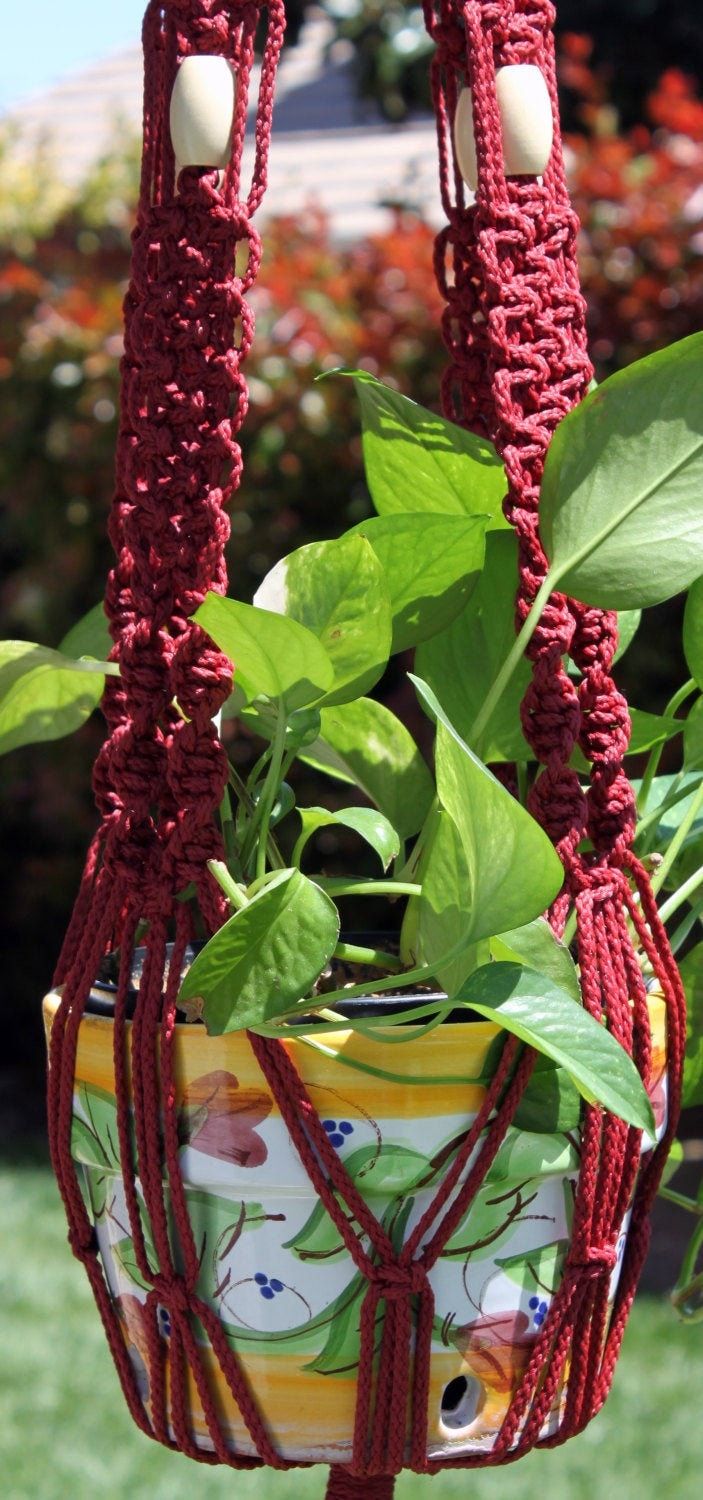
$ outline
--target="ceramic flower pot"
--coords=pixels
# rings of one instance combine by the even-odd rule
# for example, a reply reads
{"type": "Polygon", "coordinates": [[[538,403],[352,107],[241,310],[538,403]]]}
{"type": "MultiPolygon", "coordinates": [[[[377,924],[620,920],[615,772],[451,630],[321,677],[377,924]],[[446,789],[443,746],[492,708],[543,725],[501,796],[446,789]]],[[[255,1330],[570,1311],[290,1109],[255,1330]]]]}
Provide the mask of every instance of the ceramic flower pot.
{"type": "MultiPolygon", "coordinates": [[[[213,1305],[247,1373],[276,1446],[287,1459],[339,1463],[350,1459],[359,1351],[359,1314],[365,1286],[296,1155],[244,1033],[211,1038],[201,1024],[177,1027],[176,1060],[181,1166],[196,1243],[202,1247],[198,1293],[213,1305]]],[[[549,1134],[511,1129],[475,1201],[429,1276],[436,1304],[432,1350],[428,1454],[433,1457],[490,1450],[559,1281],[568,1245],[579,1150],[578,1131],[549,1134]]],[[[287,1044],[331,1141],[370,1208],[399,1245],[430,1201],[482,1099],[498,1032],[490,1023],[449,1024],[412,1041],[379,1043],[347,1029],[324,1038],[330,1057],[292,1039],[287,1044]]],[[[148,1406],[150,1396],[143,1310],[147,1291],[135,1265],[117,1147],[111,1019],[87,1012],[80,1026],[74,1104],[73,1150],[125,1341],[148,1406]]],[[[655,1052],[653,1096],[660,1129],[664,1123],[665,1006],[655,992],[649,999],[655,1052]]],[[[240,1453],[255,1451],[214,1358],[211,1366],[226,1430],[240,1453]]],[[[195,1385],[190,1386],[192,1432],[204,1449],[211,1445],[195,1385]]],[[[54,992],[44,1003],[48,1029],[59,1000],[54,992]]],[[[158,1313],[162,1338],[171,1337],[166,1308],[158,1313]]],[[[611,1296],[619,1277],[619,1260],[612,1274],[611,1296]]],[[[618,1249],[623,1249],[628,1222],[624,1220],[618,1249]]]]}

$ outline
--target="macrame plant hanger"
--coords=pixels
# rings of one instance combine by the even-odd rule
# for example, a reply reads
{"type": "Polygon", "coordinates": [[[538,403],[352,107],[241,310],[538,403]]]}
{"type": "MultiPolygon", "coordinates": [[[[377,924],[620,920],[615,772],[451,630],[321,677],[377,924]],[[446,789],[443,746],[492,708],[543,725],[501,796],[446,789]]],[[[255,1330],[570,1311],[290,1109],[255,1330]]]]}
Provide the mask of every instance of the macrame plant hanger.
{"type": "MultiPolygon", "coordinates": [[[[105,600],[121,677],[109,678],[104,704],[110,733],[94,772],[101,817],[56,974],[63,993],[50,1038],[49,1115],[52,1158],[68,1216],[70,1245],[88,1273],[129,1408],[144,1433],[202,1462],[286,1468],[216,1311],[197,1294],[199,1264],[179,1165],[174,1060],[177,990],[192,923],[189,903],[176,898],[192,885],[210,930],[229,914],[205,864],[222,853],[215,819],[226,782],[226,759],[212,721],[231,690],[231,665],[190,620],[208,589],[224,591],[228,502],[242,475],[237,434],[248,407],[242,364],[252,344],[253,320],[246,299],[258,273],[262,247],[252,219],[265,191],[275,75],[284,31],[284,0],[152,0],[145,17],[144,156],[126,321],[116,492],[109,529],[116,556],[105,600]],[[119,1149],[136,1266],[145,1285],[150,1401],[143,1400],[104,1273],[70,1152],[77,1035],[101,960],[120,949],[113,1036],[119,1149]],[[197,53],[226,57],[237,75],[230,159],[224,173],[190,167],[176,174],[168,123],[170,95],[181,61],[197,53]],[[233,1451],[226,1438],[196,1324],[203,1330],[259,1457],[233,1451]],[[253,183],[241,186],[256,36],[264,39],[255,114],[253,183]],[[189,1415],[189,1381],[197,1391],[209,1433],[209,1449],[197,1445],[189,1415]],[[139,940],[146,951],[136,1002],[127,1019],[134,950],[139,940]],[[158,1305],[170,1314],[169,1346],[158,1334],[158,1305]],[[148,1249],[140,1210],[137,1178],[152,1231],[148,1249]]],[[[574,905],[584,1005],[608,1024],[648,1077],[650,1044],[646,991],[631,932],[660,984],[667,1004],[669,1116],[665,1139],[640,1165],[640,1134],[595,1107],[585,1108],[572,1240],[564,1273],[492,1451],[428,1460],[428,1398],[433,1312],[430,1272],[485,1179],[529,1078],[533,1057],[509,1038],[481,1108],[432,1203],[398,1253],[344,1169],[281,1042],[249,1039],[304,1167],[368,1287],[361,1315],[356,1416],[350,1462],[331,1469],[329,1500],[391,1500],[395,1475],[405,1466],[424,1473],[509,1462],[536,1445],[556,1444],[583,1428],[605,1400],[647,1244],[647,1218],[678,1113],[684,1025],[682,989],[644,870],[632,853],[633,797],[621,765],[629,733],[627,706],[609,676],[616,642],[615,616],[552,597],[529,649],[534,676],[523,707],[523,728],[541,767],[530,805],[563,857],[566,884],[551,916],[559,932],[574,905]],[[630,1231],[612,1315],[607,1295],[620,1226],[634,1193],[630,1231]],[[577,741],[592,768],[586,794],[568,763],[577,741]],[[541,1436],[559,1390],[564,1393],[557,1425],[541,1436]],[[583,674],[577,688],[562,669],[567,652],[583,674]]],[[[518,622],[524,618],[546,573],[538,532],[538,488],[553,427],[587,389],[590,373],[574,253],[576,223],[566,192],[559,141],[549,0],[501,0],[497,3],[428,0],[425,19],[437,46],[432,68],[446,228],[437,239],[436,271],[447,306],[442,326],[451,358],[442,391],[447,415],[494,438],[510,481],[505,510],[519,538],[518,622]],[[518,62],[536,64],[547,81],[554,113],[555,145],[544,178],[505,178],[495,69],[518,62]],[[472,89],[478,166],[476,205],[467,206],[451,142],[458,92],[472,89]]]]}

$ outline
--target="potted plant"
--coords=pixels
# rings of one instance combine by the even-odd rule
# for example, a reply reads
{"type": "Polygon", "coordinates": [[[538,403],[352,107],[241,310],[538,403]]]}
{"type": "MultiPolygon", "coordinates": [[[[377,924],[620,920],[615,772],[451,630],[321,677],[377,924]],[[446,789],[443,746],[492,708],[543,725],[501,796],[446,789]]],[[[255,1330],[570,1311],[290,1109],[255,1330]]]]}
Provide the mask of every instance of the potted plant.
{"type": "MultiPolygon", "coordinates": [[[[426,1391],[429,1459],[489,1450],[545,1326],[569,1261],[582,1101],[597,1102],[636,1131],[646,1160],[666,1134],[666,1016],[646,941],[639,954],[654,1049],[638,1070],[615,1036],[583,1008],[572,914],[560,939],[543,915],[560,896],[562,864],[526,806],[535,769],[518,718],[528,674],[524,651],[555,586],[587,604],[620,610],[621,650],[632,640],[642,609],[690,586],[684,639],[692,677],[662,716],[633,711],[630,754],[650,753],[640,784],[636,849],[652,861],[676,948],[689,941],[700,912],[703,763],[698,747],[703,666],[703,537],[695,492],[701,469],[700,404],[703,337],[696,336],[609,379],[560,424],[548,454],[543,489],[542,531],[550,572],[512,645],[517,548],[500,510],[505,478],[495,449],[361,372],[352,372],[360,399],[367,480],[377,514],[336,541],[303,547],[274,567],[249,605],[210,593],[194,617],[236,665],[234,692],[223,710],[258,738],[260,755],[246,779],[232,762],[220,812],[224,856],[208,866],[232,913],[208,941],[177,942],[172,953],[180,1019],[174,1033],[178,1159],[197,1258],[200,1342],[230,1443],[244,1456],[257,1450],[231,1387],[215,1371],[217,1323],[258,1393],[267,1427],[284,1459],[342,1462],[350,1455],[359,1364],[373,1364],[382,1318],[399,1317],[387,1284],[378,1287],[368,1320],[367,1275],[381,1240],[401,1259],[443,1183],[459,1198],[486,1144],[489,1115],[512,1087],[513,1122],[484,1162],[484,1179],[412,1293],[426,1311],[432,1293],[431,1359],[426,1391]],[[321,1122],[329,1186],[318,1200],[302,1162],[294,1118],[282,1118],[250,1036],[283,1039],[321,1122]],[[415,650],[413,689],[436,732],[432,770],[406,726],[370,695],[392,654],[415,650]],[[376,875],[329,875],[315,840],[324,828],[345,829],[367,847],[376,875]],[[345,789],[327,806],[298,807],[288,779],[296,759],[345,789]],[[349,935],[345,911],[349,898],[389,903],[384,937],[349,935]],[[684,730],[684,769],[672,777],[657,775],[663,746],[683,728],[677,710],[695,696],[684,730]],[[334,1177],[337,1160],[354,1188],[352,1211],[334,1177]],[[487,767],[515,768],[510,789],[487,767]]],[[[116,983],[109,967],[98,974],[77,1038],[72,1148],[133,1374],[147,1410],[153,1410],[153,1312],[167,1370],[173,1330],[168,1300],[159,1301],[159,1246],[141,1200],[141,1246],[135,1242],[122,1177],[112,1033],[116,983]]],[[[3,644],[0,715],[3,748],[67,733],[95,707],[111,664],[99,607],[55,651],[20,641],[3,644]]],[[[186,1391],[195,1447],[213,1447],[207,1403],[191,1378],[186,1391]]],[[[607,1277],[610,1301],[616,1294],[628,1222],[627,1202],[616,1225],[607,1277]]],[[[689,1046],[687,1100],[700,1097],[701,1054],[696,1008],[689,1046]]],[[[563,1377],[552,1390],[543,1436],[556,1428],[563,1400],[563,1377]]],[[[695,947],[682,963],[696,995],[701,956],[695,947]]],[[[630,917],[635,936],[645,929],[634,899],[630,917]]],[[[409,1370],[398,1333],[398,1362],[404,1383],[409,1370]]],[[[45,1002],[49,1029],[58,1002],[45,1002]]]]}

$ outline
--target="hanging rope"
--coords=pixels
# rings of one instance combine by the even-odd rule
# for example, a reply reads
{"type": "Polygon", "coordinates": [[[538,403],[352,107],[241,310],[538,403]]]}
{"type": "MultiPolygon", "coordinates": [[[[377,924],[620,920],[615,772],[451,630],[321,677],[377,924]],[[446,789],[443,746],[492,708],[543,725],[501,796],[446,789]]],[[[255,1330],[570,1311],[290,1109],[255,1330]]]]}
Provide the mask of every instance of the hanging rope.
{"type": "MultiPolygon", "coordinates": [[[[116,556],[106,603],[121,677],[109,680],[105,703],[110,734],[94,771],[101,817],[55,978],[64,988],[50,1043],[49,1114],[52,1158],[67,1212],[71,1246],[87,1270],[130,1410],[143,1432],[204,1462],[286,1468],[218,1316],[197,1293],[199,1265],[179,1164],[174,1059],[177,990],[191,926],[188,904],[176,898],[192,884],[210,930],[228,914],[205,864],[222,853],[215,818],[226,781],[226,760],[212,721],[231,688],[231,665],[189,619],[209,588],[225,591],[226,506],[242,475],[237,435],[248,404],[242,367],[254,334],[247,296],[259,270],[261,247],[252,219],[265,191],[274,83],[284,26],[283,0],[152,0],[145,18],[144,158],[126,321],[116,493],[109,530],[116,556]],[[78,1031],[102,958],[118,946],[120,958],[114,1021],[114,1062],[121,1169],[137,1270],[148,1289],[144,1316],[151,1402],[142,1401],[71,1158],[71,1130],[78,1031]],[[231,158],[224,175],[187,167],[177,180],[167,118],[172,85],[182,59],[199,52],[227,57],[237,74],[231,158]],[[258,1458],[232,1451],[208,1373],[215,1358],[258,1458]],[[256,106],[253,181],[244,189],[242,167],[257,27],[266,31],[256,106]],[[144,920],[146,955],[131,1023],[127,1018],[135,944],[144,920]],[[212,1451],[198,1446],[189,1414],[189,1375],[198,1394],[212,1451]],[[168,1310],[172,1332],[167,1346],[158,1334],[157,1307],[168,1310]],[[197,1320],[210,1340],[209,1364],[193,1330],[197,1320]],[[136,1179],[152,1231],[147,1247],[136,1179]]],[[[565,866],[565,887],[553,914],[558,930],[574,902],[585,1006],[607,1022],[647,1077],[650,1043],[646,995],[627,921],[663,987],[669,1014],[670,1115],[666,1140],[640,1170],[640,1135],[596,1108],[585,1111],[573,1239],[564,1275],[492,1451],[451,1458],[449,1466],[479,1466],[513,1459],[538,1442],[558,1442],[583,1426],[605,1397],[646,1246],[646,1218],[676,1119],[683,1039],[682,992],[645,874],[631,852],[632,796],[621,767],[628,734],[627,710],[609,678],[615,639],[614,618],[553,597],[532,643],[533,682],[524,707],[524,730],[542,766],[531,807],[553,837],[565,866]],[[617,1234],[637,1183],[628,1251],[610,1323],[607,1296],[617,1234]],[[567,763],[577,739],[593,768],[587,795],[567,763]],[[563,1381],[567,1392],[558,1430],[546,1440],[539,1435],[563,1381]],[[584,674],[577,690],[562,669],[567,650],[584,674]],[[587,830],[596,852],[585,857],[578,848],[587,830]]],[[[555,424],[582,394],[590,375],[574,259],[575,220],[568,204],[558,146],[544,181],[504,179],[494,74],[496,63],[528,59],[543,69],[556,110],[547,0],[475,5],[443,0],[425,7],[437,48],[433,76],[439,126],[441,185],[449,228],[438,239],[437,270],[447,304],[443,328],[451,355],[443,396],[450,414],[493,435],[509,473],[507,512],[519,536],[521,619],[545,576],[536,509],[544,454],[555,424]],[[474,90],[479,164],[478,203],[468,208],[451,153],[450,128],[460,86],[474,90]]],[[[361,1313],[359,1375],[351,1462],[330,1475],[329,1498],[391,1500],[393,1477],[404,1465],[432,1474],[447,1464],[428,1460],[428,1397],[433,1311],[430,1273],[484,1181],[530,1077],[533,1055],[509,1038],[483,1104],[433,1201],[398,1253],[348,1176],[282,1043],[249,1038],[305,1170],[367,1286],[361,1313]]]]}
{"type": "MultiPolygon", "coordinates": [[[[631,1051],[646,1080],[651,1047],[645,986],[628,926],[628,917],[666,998],[668,1022],[669,1113],[666,1137],[639,1173],[639,1137],[622,1122],[593,1107],[585,1111],[573,1240],[564,1281],[554,1301],[488,1462],[519,1456],[536,1442],[561,1378],[569,1371],[563,1419],[548,1443],[560,1442],[583,1427],[604,1401],[647,1246],[647,1217],[678,1116],[685,1018],[681,984],[644,870],[631,851],[635,822],[634,796],[622,766],[631,731],[626,702],[609,676],[617,642],[616,615],[582,606],[554,594],[528,647],[533,677],[522,707],[523,730],[541,768],[530,795],[530,809],[553,839],[565,866],[565,883],[552,915],[559,933],[573,903],[578,917],[577,940],[584,1005],[631,1051]],[[637,1181],[631,1227],[613,1314],[608,1324],[608,1288],[617,1232],[637,1181]],[[577,742],[591,766],[586,794],[569,762],[577,742]],[[563,668],[568,653],[583,675],[577,688],[563,668]],[[585,836],[593,843],[593,854],[580,852],[585,836]]],[[[504,511],[517,532],[519,560],[517,625],[525,619],[548,570],[538,530],[539,487],[547,448],[557,423],[585,393],[591,377],[575,253],[577,221],[569,203],[560,148],[553,40],[554,6],[547,0],[503,0],[499,3],[425,0],[426,22],[437,47],[431,70],[438,129],[441,196],[448,223],[436,240],[435,270],[446,305],[442,327],[450,358],[442,387],[446,415],[493,438],[503,459],[509,486],[504,511]],[[544,178],[505,177],[495,70],[516,63],[536,64],[547,82],[555,126],[555,146],[544,178]],[[469,205],[454,151],[452,127],[459,91],[467,85],[472,90],[478,173],[477,201],[469,205]]]]}

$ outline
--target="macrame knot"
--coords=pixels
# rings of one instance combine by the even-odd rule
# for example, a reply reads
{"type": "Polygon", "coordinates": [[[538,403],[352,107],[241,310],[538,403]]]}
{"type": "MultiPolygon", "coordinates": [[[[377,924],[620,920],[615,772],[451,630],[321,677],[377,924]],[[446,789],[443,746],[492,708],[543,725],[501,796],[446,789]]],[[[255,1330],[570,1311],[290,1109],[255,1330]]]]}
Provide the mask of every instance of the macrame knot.
{"type": "Polygon", "coordinates": [[[582,672],[598,666],[607,674],[612,667],[618,644],[618,633],[617,614],[612,611],[603,612],[596,609],[587,607],[575,601],[570,601],[570,608],[574,617],[575,625],[572,646],[572,657],[582,672]]]}
{"type": "Polygon", "coordinates": [[[604,1246],[588,1246],[583,1253],[582,1260],[567,1263],[566,1271],[576,1277],[579,1281],[598,1279],[602,1276],[611,1274],[617,1263],[618,1256],[617,1247],[606,1245],[604,1246]]]}
{"type": "Polygon", "coordinates": [[[427,1272],[420,1261],[415,1260],[405,1267],[400,1265],[376,1266],[368,1273],[368,1279],[378,1298],[387,1302],[399,1302],[412,1295],[421,1293],[427,1286],[427,1272]]]}
{"type": "Polygon", "coordinates": [[[541,824],[556,844],[571,835],[580,838],[585,830],[587,804],[576,772],[568,767],[559,767],[553,770],[548,768],[541,772],[531,790],[528,802],[529,811],[541,824]]]}
{"type": "Polygon", "coordinates": [[[95,1228],[91,1225],[85,1226],[70,1224],[67,1237],[70,1248],[74,1256],[85,1263],[88,1259],[97,1255],[99,1250],[95,1228]]]}
{"type": "Polygon", "coordinates": [[[579,744],[587,758],[595,765],[619,765],[628,748],[631,730],[631,722],[626,699],[614,686],[610,678],[596,670],[583,681],[578,695],[582,718],[579,735],[579,744]]]}
{"type": "Polygon", "coordinates": [[[204,709],[213,718],[229,696],[232,688],[232,670],[229,660],[211,644],[210,640],[199,627],[194,626],[179,641],[171,660],[171,690],[183,713],[190,719],[204,709]]]}
{"type": "Polygon", "coordinates": [[[431,28],[431,34],[436,45],[439,58],[444,64],[453,64],[459,68],[464,68],[466,58],[466,37],[462,28],[454,21],[436,20],[431,28]]]}
{"type": "Polygon", "coordinates": [[[613,863],[619,862],[631,846],[636,828],[636,803],[632,788],[624,771],[620,769],[612,779],[606,775],[594,777],[589,795],[588,831],[597,850],[608,854],[613,863]]]}
{"type": "Polygon", "coordinates": [[[153,1279],[150,1300],[157,1301],[167,1307],[172,1314],[187,1315],[190,1309],[190,1295],[187,1287],[181,1278],[156,1275],[153,1279]]]}
{"type": "Polygon", "coordinates": [[[521,720],[524,734],[539,760],[546,763],[556,754],[562,764],[568,762],[579,734],[581,720],[577,693],[568,676],[562,671],[555,673],[539,663],[521,704],[521,720]]]}

